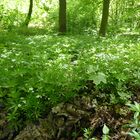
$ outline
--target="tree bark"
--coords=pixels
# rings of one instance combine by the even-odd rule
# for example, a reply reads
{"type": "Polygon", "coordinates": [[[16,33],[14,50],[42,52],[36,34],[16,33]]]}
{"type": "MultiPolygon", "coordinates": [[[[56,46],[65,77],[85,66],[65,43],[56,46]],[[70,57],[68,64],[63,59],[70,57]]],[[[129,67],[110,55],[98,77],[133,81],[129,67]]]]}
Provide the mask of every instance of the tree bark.
{"type": "Polygon", "coordinates": [[[63,34],[66,33],[67,28],[66,30],[67,27],[66,26],[66,0],[59,0],[59,32],[63,34]]]}
{"type": "Polygon", "coordinates": [[[99,34],[101,36],[106,36],[107,24],[108,24],[109,10],[110,0],[103,0],[103,5],[102,18],[100,27],[99,34]]]}
{"type": "Polygon", "coordinates": [[[28,27],[31,17],[33,9],[33,0],[30,0],[29,9],[26,19],[24,23],[24,26],[28,27]]]}

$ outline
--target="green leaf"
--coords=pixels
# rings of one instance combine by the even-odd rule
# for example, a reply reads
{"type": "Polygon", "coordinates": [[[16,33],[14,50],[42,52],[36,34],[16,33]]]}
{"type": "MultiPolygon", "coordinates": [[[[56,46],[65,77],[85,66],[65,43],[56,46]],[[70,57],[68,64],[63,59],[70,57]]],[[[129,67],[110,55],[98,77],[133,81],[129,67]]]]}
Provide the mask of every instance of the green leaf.
{"type": "Polygon", "coordinates": [[[106,83],[107,82],[106,79],[106,75],[104,73],[100,72],[98,72],[97,75],[96,75],[90,78],[93,78],[91,79],[95,81],[93,82],[97,85],[99,85],[101,82],[106,83]]]}
{"type": "Polygon", "coordinates": [[[87,69],[87,71],[89,74],[94,73],[95,73],[96,69],[95,70],[95,66],[91,65],[89,65],[87,69]]]}
{"type": "Polygon", "coordinates": [[[103,130],[103,134],[108,135],[109,133],[109,128],[105,125],[107,124],[104,124],[103,128],[102,132],[103,130]]]}
{"type": "Polygon", "coordinates": [[[130,107],[131,110],[136,112],[140,112],[140,104],[136,102],[133,103],[135,104],[129,104],[131,103],[125,104],[130,107]]]}
{"type": "Polygon", "coordinates": [[[140,104],[136,102],[135,103],[134,101],[137,112],[140,112],[140,104]]]}
{"type": "Polygon", "coordinates": [[[107,135],[103,135],[102,140],[109,140],[109,136],[107,135]]]}
{"type": "Polygon", "coordinates": [[[140,115],[140,113],[139,112],[135,112],[134,115],[134,119],[137,119],[140,115]]]}
{"type": "Polygon", "coordinates": [[[129,135],[135,138],[137,139],[135,140],[140,140],[140,134],[134,130],[131,131],[133,132],[129,132],[129,135]]]}

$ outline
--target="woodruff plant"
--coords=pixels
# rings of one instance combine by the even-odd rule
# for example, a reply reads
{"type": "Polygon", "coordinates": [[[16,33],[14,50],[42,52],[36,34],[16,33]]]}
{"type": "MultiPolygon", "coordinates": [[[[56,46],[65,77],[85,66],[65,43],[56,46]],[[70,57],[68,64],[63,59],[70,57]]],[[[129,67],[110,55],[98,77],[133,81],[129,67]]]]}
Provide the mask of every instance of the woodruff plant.
{"type": "MultiPolygon", "coordinates": [[[[85,128],[87,129],[84,129],[84,135],[83,133],[84,137],[84,140],[97,140],[97,139],[93,137],[91,139],[91,136],[93,132],[93,130],[89,128],[85,128]]],[[[110,140],[109,133],[109,129],[106,125],[105,123],[102,130],[103,133],[102,140],[110,140]]]]}
{"type": "Polygon", "coordinates": [[[134,104],[126,104],[130,107],[130,111],[131,109],[134,113],[134,115],[132,121],[131,121],[129,126],[131,129],[131,130],[128,134],[134,138],[136,139],[134,140],[140,140],[140,103],[134,102],[134,104]]]}

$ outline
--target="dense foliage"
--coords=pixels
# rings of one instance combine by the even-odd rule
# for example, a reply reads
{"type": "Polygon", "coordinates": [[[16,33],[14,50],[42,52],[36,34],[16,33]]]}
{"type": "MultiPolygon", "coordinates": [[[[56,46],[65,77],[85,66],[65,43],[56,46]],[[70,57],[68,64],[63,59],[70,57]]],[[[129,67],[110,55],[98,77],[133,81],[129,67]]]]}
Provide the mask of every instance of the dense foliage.
{"type": "MultiPolygon", "coordinates": [[[[101,106],[107,105],[108,106],[128,105],[135,114],[129,127],[133,130],[128,133],[134,138],[139,140],[140,136],[140,123],[139,125],[140,108],[139,104],[140,100],[139,90],[140,84],[140,38],[139,34],[140,30],[139,18],[140,6],[138,0],[124,0],[115,0],[111,1],[109,18],[108,23],[108,37],[100,37],[98,34],[101,19],[102,1],[100,0],[92,1],[94,0],[67,0],[67,35],[62,36],[57,34],[58,26],[58,4],[55,0],[41,1],[35,0],[34,2],[33,13],[29,24],[29,28],[23,26],[28,10],[29,1],[23,2],[16,0],[12,1],[6,0],[4,2],[0,2],[0,83],[0,109],[4,107],[7,113],[7,120],[13,128],[17,130],[20,129],[29,122],[33,122],[46,115],[51,109],[59,103],[71,100],[76,96],[82,95],[83,93],[94,94],[94,98],[98,100],[101,106]]],[[[104,123],[103,130],[103,139],[108,140],[109,138],[109,129],[104,123]]],[[[84,136],[89,139],[88,135],[90,130],[85,129],[84,136]]]]}

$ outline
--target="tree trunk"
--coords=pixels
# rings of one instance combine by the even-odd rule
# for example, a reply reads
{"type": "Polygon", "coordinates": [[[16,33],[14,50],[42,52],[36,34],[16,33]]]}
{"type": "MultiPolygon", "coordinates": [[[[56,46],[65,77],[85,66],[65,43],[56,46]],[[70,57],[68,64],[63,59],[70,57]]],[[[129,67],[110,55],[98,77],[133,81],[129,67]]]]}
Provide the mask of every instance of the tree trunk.
{"type": "Polygon", "coordinates": [[[63,34],[66,33],[66,0],[59,0],[59,32],[63,34]]]}
{"type": "Polygon", "coordinates": [[[33,0],[30,0],[29,10],[25,21],[24,24],[24,26],[28,27],[31,17],[33,9],[33,0]]]}
{"type": "Polygon", "coordinates": [[[109,8],[110,0],[103,0],[103,5],[102,18],[100,27],[99,34],[101,36],[105,36],[106,34],[108,20],[109,14],[109,8]]]}

